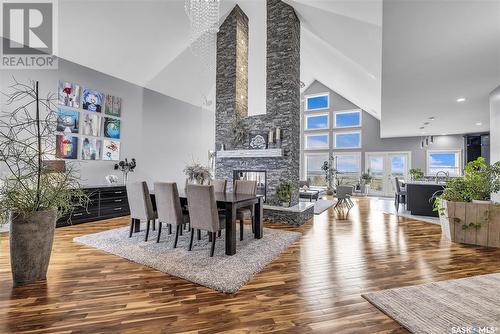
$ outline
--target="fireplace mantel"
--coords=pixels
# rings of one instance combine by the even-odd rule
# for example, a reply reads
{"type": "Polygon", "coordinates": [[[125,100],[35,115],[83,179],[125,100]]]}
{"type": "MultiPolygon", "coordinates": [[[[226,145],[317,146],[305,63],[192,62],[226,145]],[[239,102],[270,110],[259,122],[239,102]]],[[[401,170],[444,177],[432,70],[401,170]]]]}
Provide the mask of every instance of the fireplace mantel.
{"type": "Polygon", "coordinates": [[[261,149],[239,150],[231,150],[217,151],[217,158],[253,158],[266,157],[264,158],[273,157],[283,157],[283,149],[280,148],[276,149],[261,149]]]}

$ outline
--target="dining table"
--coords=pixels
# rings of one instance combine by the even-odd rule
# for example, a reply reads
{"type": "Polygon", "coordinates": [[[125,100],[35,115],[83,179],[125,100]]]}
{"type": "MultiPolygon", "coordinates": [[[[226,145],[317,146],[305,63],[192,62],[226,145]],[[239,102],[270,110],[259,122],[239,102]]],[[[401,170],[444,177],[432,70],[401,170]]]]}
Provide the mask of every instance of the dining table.
{"type": "MultiPolygon", "coordinates": [[[[236,227],[237,209],[254,206],[254,239],[261,239],[263,236],[263,195],[255,195],[216,192],[215,194],[215,198],[219,212],[223,212],[225,216],[225,255],[236,255],[236,244],[237,238],[236,227]]],[[[188,207],[188,200],[185,192],[179,191],[179,195],[182,207],[188,207]]],[[[156,211],[156,200],[153,190],[150,194],[154,210],[156,211]]],[[[134,229],[137,233],[140,228],[140,221],[136,220],[134,229]]]]}

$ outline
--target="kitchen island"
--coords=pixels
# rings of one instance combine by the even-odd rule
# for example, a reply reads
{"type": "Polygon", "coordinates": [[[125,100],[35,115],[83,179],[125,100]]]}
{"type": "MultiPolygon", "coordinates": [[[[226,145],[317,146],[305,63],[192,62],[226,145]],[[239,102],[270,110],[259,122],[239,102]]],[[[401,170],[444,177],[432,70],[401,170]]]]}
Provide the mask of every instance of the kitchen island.
{"type": "Polygon", "coordinates": [[[406,184],[406,189],[407,193],[406,200],[406,209],[411,212],[412,215],[429,216],[434,217],[438,217],[438,212],[433,210],[433,205],[434,201],[433,196],[436,192],[443,190],[445,184],[444,182],[422,181],[411,181],[406,184]]]}

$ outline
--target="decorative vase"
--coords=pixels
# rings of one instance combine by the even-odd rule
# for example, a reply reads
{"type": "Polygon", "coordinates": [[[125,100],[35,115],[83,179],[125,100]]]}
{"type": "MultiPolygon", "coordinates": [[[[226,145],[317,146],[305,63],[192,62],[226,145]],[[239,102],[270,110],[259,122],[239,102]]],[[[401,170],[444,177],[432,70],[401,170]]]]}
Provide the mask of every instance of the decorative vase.
{"type": "Polygon", "coordinates": [[[29,215],[13,215],[10,227],[10,242],[11,264],[12,274],[14,286],[24,285],[45,279],[52,250],[53,240],[57,217],[57,210],[47,210],[30,213],[29,215]]]}

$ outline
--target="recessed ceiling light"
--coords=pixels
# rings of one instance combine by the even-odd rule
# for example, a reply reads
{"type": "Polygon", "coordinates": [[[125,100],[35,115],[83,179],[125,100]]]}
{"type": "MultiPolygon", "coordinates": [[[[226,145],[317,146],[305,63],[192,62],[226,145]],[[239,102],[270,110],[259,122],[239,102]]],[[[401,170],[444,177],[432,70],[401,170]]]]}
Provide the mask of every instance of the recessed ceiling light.
{"type": "Polygon", "coordinates": [[[431,121],[435,120],[435,118],[436,117],[432,116],[427,118],[431,121]]]}
{"type": "Polygon", "coordinates": [[[427,122],[422,123],[425,125],[429,125],[431,123],[427,122]]]}
{"type": "Polygon", "coordinates": [[[421,130],[426,128],[423,126],[418,128],[421,130]]]}
{"type": "Polygon", "coordinates": [[[483,124],[481,122],[477,122],[476,124],[477,126],[481,126],[483,124]]]}
{"type": "Polygon", "coordinates": [[[466,100],[466,98],[464,97],[460,97],[462,98],[459,98],[455,101],[460,103],[462,102],[465,102],[466,100]]]}

